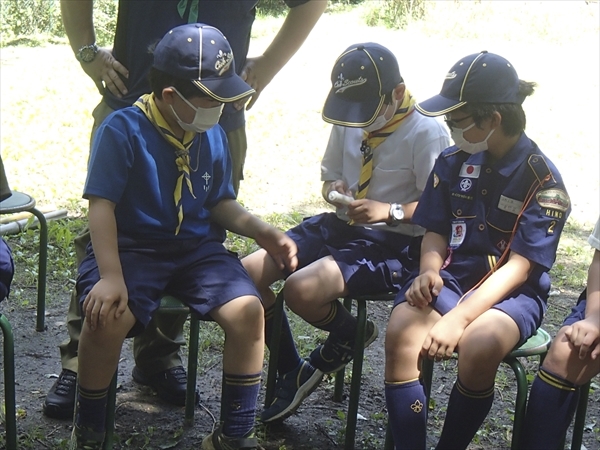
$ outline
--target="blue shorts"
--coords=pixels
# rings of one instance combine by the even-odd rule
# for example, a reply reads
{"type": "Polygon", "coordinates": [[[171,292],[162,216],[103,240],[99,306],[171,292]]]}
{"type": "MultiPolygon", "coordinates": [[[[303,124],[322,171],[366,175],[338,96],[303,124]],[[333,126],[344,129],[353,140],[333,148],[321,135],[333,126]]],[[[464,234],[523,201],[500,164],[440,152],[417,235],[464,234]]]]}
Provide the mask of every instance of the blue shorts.
{"type": "Polygon", "coordinates": [[[571,312],[564,321],[562,326],[568,326],[573,324],[578,321],[585,320],[585,310],[587,302],[587,289],[585,289],[580,295],[578,299],[577,304],[572,308],[571,312]]]}
{"type": "MultiPolygon", "coordinates": [[[[523,344],[537,329],[541,324],[547,309],[547,296],[542,296],[529,284],[525,283],[515,290],[506,298],[494,306],[495,309],[502,311],[512,318],[518,326],[520,333],[520,339],[517,346],[523,344]]],[[[443,316],[456,306],[464,292],[456,278],[446,270],[440,270],[444,285],[439,295],[433,298],[430,306],[443,316]]],[[[406,301],[405,295],[413,280],[418,276],[419,272],[415,270],[410,276],[401,290],[396,296],[394,303],[394,307],[406,301]]]]}
{"type": "Polygon", "coordinates": [[[326,256],[332,256],[340,268],[349,292],[354,295],[363,295],[381,292],[398,291],[409,272],[403,266],[403,251],[412,238],[398,233],[349,225],[332,213],[325,213],[308,218],[286,233],[296,242],[298,249],[298,270],[326,256]]]}
{"type": "MultiPolygon", "coordinates": [[[[241,296],[251,295],[260,298],[258,291],[235,253],[229,252],[220,242],[203,238],[177,241],[137,240],[120,236],[118,242],[120,259],[129,297],[128,306],[137,320],[136,324],[129,333],[129,337],[139,334],[148,324],[159,305],[161,297],[166,294],[174,296],[190,307],[203,320],[212,320],[209,315],[211,310],[241,296]]],[[[99,279],[99,272],[91,244],[86,249],[86,256],[80,265],[76,288],[81,306],[89,292],[99,279]]]]}

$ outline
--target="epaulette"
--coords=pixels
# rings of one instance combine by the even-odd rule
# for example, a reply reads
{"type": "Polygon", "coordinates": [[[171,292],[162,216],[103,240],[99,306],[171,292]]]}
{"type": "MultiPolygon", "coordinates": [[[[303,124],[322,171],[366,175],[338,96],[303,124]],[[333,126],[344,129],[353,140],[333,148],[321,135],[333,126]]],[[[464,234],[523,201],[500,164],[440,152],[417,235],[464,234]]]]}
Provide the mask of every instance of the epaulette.
{"type": "Polygon", "coordinates": [[[543,156],[538,154],[534,154],[529,156],[528,160],[528,164],[531,169],[540,183],[549,176],[550,176],[549,180],[552,180],[552,182],[556,183],[555,179],[543,156]]]}

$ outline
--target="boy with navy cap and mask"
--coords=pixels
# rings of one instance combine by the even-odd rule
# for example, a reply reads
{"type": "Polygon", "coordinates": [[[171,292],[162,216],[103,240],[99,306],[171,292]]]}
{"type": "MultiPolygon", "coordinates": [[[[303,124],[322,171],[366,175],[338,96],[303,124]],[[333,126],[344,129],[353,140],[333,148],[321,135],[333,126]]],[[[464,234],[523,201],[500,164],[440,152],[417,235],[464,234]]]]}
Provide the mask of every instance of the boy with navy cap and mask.
{"type": "Polygon", "coordinates": [[[437,160],[412,220],[427,230],[420,246],[420,264],[396,297],[386,336],[385,392],[390,422],[396,449],[425,450],[427,409],[425,386],[420,378],[420,362],[422,358],[441,360],[450,358],[458,350],[458,378],[451,392],[444,425],[437,449],[463,449],[467,447],[489,411],[493,400],[495,374],[500,363],[511,350],[528,339],[540,325],[546,311],[550,281],[548,273],[554,262],[560,235],[570,211],[570,200],[558,171],[524,132],[525,116],[522,106],[525,97],[532,94],[535,85],[519,79],[511,63],[499,55],[483,52],[464,57],[451,68],[438,95],[417,105],[418,112],[428,117],[444,115],[456,145],[445,150],[437,160]]]}
{"type": "Polygon", "coordinates": [[[216,28],[201,24],[191,24],[173,28],[156,46],[150,77],[152,93],[142,96],[134,105],[111,114],[103,123],[94,137],[84,195],[89,201],[89,220],[92,241],[80,266],[77,286],[84,319],[80,344],[77,403],[72,441],[75,448],[100,449],[104,438],[107,389],[117,366],[123,340],[140,332],[153,316],[164,292],[178,297],[203,319],[216,321],[224,330],[226,336],[223,359],[222,415],[224,422],[202,442],[202,449],[256,448],[257,443],[253,431],[264,349],[264,312],[258,292],[236,256],[226,250],[223,244],[226,229],[253,238],[269,252],[281,269],[294,270],[297,262],[295,243],[283,233],[254,217],[236,202],[231,182],[231,166],[225,134],[217,123],[224,103],[240,100],[254,91],[235,73],[233,55],[227,39],[216,28]]]}
{"type": "MultiPolygon", "coordinates": [[[[401,76],[397,60],[389,50],[375,42],[351,45],[337,58],[331,76],[332,87],[323,109],[323,120],[334,125],[322,162],[321,171],[323,197],[337,208],[335,213],[325,213],[307,219],[287,233],[298,245],[298,270],[290,274],[262,249],[241,260],[260,291],[266,310],[266,342],[271,343],[271,319],[275,297],[269,286],[277,280],[285,279],[284,292],[287,305],[310,324],[329,333],[327,340],[313,351],[306,362],[298,355],[286,320],[280,338],[281,348],[278,366],[278,378],[274,401],[262,412],[261,421],[268,422],[283,420],[295,411],[303,399],[315,389],[324,373],[333,373],[344,367],[352,358],[358,321],[337,301],[341,296],[396,291],[401,287],[403,267],[399,256],[413,236],[421,235],[424,230],[410,221],[436,157],[449,145],[449,137],[441,122],[414,113],[415,99],[408,90],[401,76]],[[335,198],[348,196],[346,203],[335,198]]],[[[372,343],[379,334],[376,325],[368,320],[365,345],[372,343]]]]}

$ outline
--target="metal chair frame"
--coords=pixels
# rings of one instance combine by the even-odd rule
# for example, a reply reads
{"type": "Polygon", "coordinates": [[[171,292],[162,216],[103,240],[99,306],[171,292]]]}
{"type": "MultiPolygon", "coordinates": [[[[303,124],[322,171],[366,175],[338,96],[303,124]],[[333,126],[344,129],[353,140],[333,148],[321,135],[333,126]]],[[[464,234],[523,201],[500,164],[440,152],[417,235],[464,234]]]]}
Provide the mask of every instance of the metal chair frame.
{"type": "Polygon", "coordinates": [[[14,340],[11,326],[6,316],[0,313],[0,326],[3,336],[3,352],[4,374],[5,406],[6,436],[6,447],[12,449],[17,449],[16,403],[15,384],[14,340]]]}

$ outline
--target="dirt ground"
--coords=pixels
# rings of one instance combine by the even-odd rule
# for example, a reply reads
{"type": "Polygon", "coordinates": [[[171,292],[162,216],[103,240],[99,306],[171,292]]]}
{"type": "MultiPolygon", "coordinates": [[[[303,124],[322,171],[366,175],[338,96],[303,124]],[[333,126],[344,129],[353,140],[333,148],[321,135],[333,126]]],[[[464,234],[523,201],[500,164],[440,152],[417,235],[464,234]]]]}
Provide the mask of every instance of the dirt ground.
{"type": "MultiPolygon", "coordinates": [[[[3,306],[3,312],[9,319],[14,330],[17,375],[16,392],[20,449],[64,449],[71,430],[71,422],[46,418],[42,413],[42,402],[60,369],[57,345],[65,338],[64,323],[69,296],[67,287],[54,285],[49,287],[50,308],[46,312],[47,331],[35,332],[35,309],[3,306]]],[[[119,383],[116,419],[119,440],[116,449],[197,449],[203,437],[211,431],[219,412],[221,372],[220,363],[199,368],[197,383],[200,394],[200,404],[196,407],[193,427],[185,428],[183,407],[173,407],[160,400],[150,389],[136,384],[130,376],[133,365],[131,341],[126,341],[119,367],[119,383]]],[[[260,428],[261,445],[268,450],[293,450],[336,449],[343,448],[345,417],[349,387],[349,373],[348,369],[344,390],[344,400],[340,403],[332,402],[333,378],[326,378],[321,385],[303,404],[296,413],[281,425],[260,428]]],[[[380,336],[366,351],[356,436],[356,449],[383,449],[386,413],[382,382],[383,378],[383,343],[390,304],[371,302],[368,308],[370,317],[380,327],[380,336]]],[[[503,365],[497,377],[495,400],[491,411],[470,449],[505,449],[510,447],[515,394],[514,376],[508,367],[503,365]]],[[[440,433],[448,397],[455,378],[455,361],[435,365],[432,401],[434,407],[430,410],[428,446],[433,448],[440,433]]],[[[584,440],[587,450],[599,450],[598,419],[600,415],[600,390],[596,388],[590,396],[584,440]]],[[[552,306],[563,317],[575,300],[575,296],[562,294],[551,298],[552,306]]],[[[537,366],[535,362],[525,361],[530,374],[534,373],[537,366]]],[[[552,335],[557,327],[550,323],[544,326],[552,335]]],[[[35,289],[31,288],[31,297],[35,299],[35,289]]],[[[265,393],[262,388],[259,406],[265,393]]],[[[267,367],[265,362],[264,381],[267,367]]]]}

